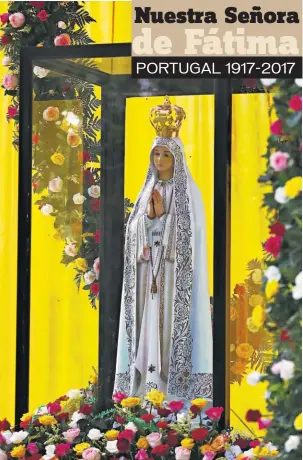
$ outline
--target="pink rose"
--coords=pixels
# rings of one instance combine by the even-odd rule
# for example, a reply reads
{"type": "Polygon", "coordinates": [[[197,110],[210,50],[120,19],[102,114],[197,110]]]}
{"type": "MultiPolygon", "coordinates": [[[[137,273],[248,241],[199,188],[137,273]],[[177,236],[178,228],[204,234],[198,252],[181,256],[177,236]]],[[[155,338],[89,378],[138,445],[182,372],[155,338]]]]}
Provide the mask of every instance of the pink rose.
{"type": "Polygon", "coordinates": [[[70,449],[70,444],[64,443],[60,443],[56,445],[55,454],[60,457],[63,456],[67,455],[70,449]]]}
{"type": "Polygon", "coordinates": [[[127,395],[123,392],[116,392],[113,396],[113,400],[116,404],[120,404],[122,401],[122,400],[127,398],[127,395]]]}
{"type": "Polygon", "coordinates": [[[7,460],[7,456],[6,452],[1,449],[0,450],[0,460],[7,460]]]}
{"type": "Polygon", "coordinates": [[[288,153],[279,151],[278,151],[270,155],[270,166],[276,171],[281,171],[287,168],[288,164],[289,157],[290,157],[288,153]]]}
{"type": "Polygon", "coordinates": [[[100,455],[99,449],[93,447],[89,447],[91,448],[85,449],[82,453],[82,458],[85,460],[100,460],[101,456],[100,455]]]}
{"type": "Polygon", "coordinates": [[[213,460],[214,456],[215,458],[216,453],[211,451],[206,451],[202,459],[203,460],[213,460]]]}
{"type": "Polygon", "coordinates": [[[93,266],[93,268],[96,274],[96,278],[98,281],[100,270],[100,259],[99,257],[95,259],[93,266]]]}
{"type": "Polygon", "coordinates": [[[172,401],[168,404],[168,408],[173,412],[178,412],[184,407],[184,403],[181,401],[172,401]]]}
{"type": "Polygon", "coordinates": [[[297,95],[293,95],[290,100],[288,106],[289,104],[289,108],[295,111],[301,111],[302,109],[302,100],[301,96],[297,95]]]}
{"type": "Polygon", "coordinates": [[[175,448],[175,456],[176,460],[189,460],[191,453],[191,451],[190,450],[185,448],[181,446],[175,448]]]}
{"type": "Polygon", "coordinates": [[[25,22],[25,17],[22,13],[18,12],[11,15],[10,14],[9,21],[13,28],[18,28],[22,26],[25,22]]]}
{"type": "Polygon", "coordinates": [[[260,418],[258,421],[258,429],[260,430],[269,428],[272,424],[272,421],[268,419],[260,418]]]}
{"type": "Polygon", "coordinates": [[[18,78],[16,75],[12,74],[8,74],[3,77],[2,84],[6,90],[15,90],[18,84],[18,78]]]}
{"type": "Polygon", "coordinates": [[[283,128],[283,124],[282,120],[276,120],[276,121],[272,123],[270,128],[272,133],[275,135],[280,136],[284,135],[283,128]]]}
{"type": "Polygon", "coordinates": [[[153,448],[161,444],[161,440],[162,436],[160,433],[154,432],[146,436],[146,438],[150,446],[153,448]]]}
{"type": "Polygon", "coordinates": [[[55,36],[54,42],[55,46],[67,46],[71,45],[71,40],[69,35],[65,33],[60,35],[59,34],[56,38],[55,36]]]}
{"type": "Polygon", "coordinates": [[[4,24],[8,22],[10,15],[9,13],[4,13],[0,15],[0,19],[2,24],[4,24]]]}
{"type": "Polygon", "coordinates": [[[135,457],[136,460],[147,460],[149,457],[147,451],[143,449],[140,449],[137,453],[135,457]]]}
{"type": "Polygon", "coordinates": [[[31,454],[35,454],[39,452],[39,450],[36,443],[35,443],[32,442],[27,445],[27,451],[31,454]]]}
{"type": "Polygon", "coordinates": [[[63,432],[63,435],[67,442],[72,443],[76,437],[80,434],[80,429],[78,428],[71,428],[73,429],[69,429],[65,432],[63,432]]]}

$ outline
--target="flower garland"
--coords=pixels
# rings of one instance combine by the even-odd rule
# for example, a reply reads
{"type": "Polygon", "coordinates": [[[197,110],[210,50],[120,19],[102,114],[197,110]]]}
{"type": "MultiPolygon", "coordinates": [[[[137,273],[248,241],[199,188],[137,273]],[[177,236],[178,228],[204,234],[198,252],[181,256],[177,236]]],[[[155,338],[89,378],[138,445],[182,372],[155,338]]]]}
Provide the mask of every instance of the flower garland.
{"type": "Polygon", "coordinates": [[[96,412],[96,378],[94,374],[87,388],[81,390],[71,390],[65,395],[46,405],[42,405],[35,412],[24,414],[21,420],[20,431],[16,431],[6,419],[0,420],[0,459],[57,460],[61,458],[67,460],[90,460],[111,459],[150,460],[160,458],[183,460],[210,460],[217,459],[238,460],[274,458],[279,454],[273,443],[265,443],[253,437],[229,429],[219,432],[218,425],[223,411],[223,407],[212,407],[206,410],[207,400],[200,398],[191,401],[191,405],[187,409],[182,401],[166,401],[163,393],[154,389],[148,392],[144,398],[130,397],[120,392],[113,395],[113,408],[101,413],[96,412]]]}
{"type": "MultiPolygon", "coordinates": [[[[33,76],[34,96],[34,115],[36,119],[33,128],[33,176],[32,181],[33,193],[40,196],[36,201],[43,215],[53,217],[56,232],[55,237],[66,241],[62,261],[66,265],[73,263],[76,271],[75,279],[78,286],[88,290],[91,305],[95,308],[99,293],[98,275],[99,271],[99,245],[100,241],[99,212],[100,208],[99,167],[93,167],[100,164],[100,118],[94,113],[100,108],[100,102],[94,93],[93,86],[81,81],[65,77],[60,78],[46,69],[35,67],[33,76]],[[82,108],[76,104],[77,100],[82,101],[82,108]],[[40,101],[49,101],[48,105],[40,101]],[[39,108],[44,107],[42,113],[39,108]]],[[[18,149],[19,111],[19,52],[21,46],[63,46],[88,44],[92,42],[85,29],[86,25],[94,21],[79,2],[29,1],[15,1],[9,3],[8,11],[0,15],[3,33],[0,39],[0,46],[4,54],[3,65],[8,68],[8,73],[3,77],[2,84],[5,94],[13,98],[8,110],[7,119],[14,121],[14,146],[18,149]]]]}
{"type": "Polygon", "coordinates": [[[269,385],[265,396],[269,415],[262,415],[257,409],[248,411],[246,417],[247,421],[259,423],[259,428],[266,428],[268,438],[278,445],[281,459],[294,460],[299,458],[302,442],[302,344],[301,340],[302,326],[302,155],[302,79],[291,80],[261,79],[263,85],[270,88],[274,94],[273,106],[278,118],[271,126],[271,134],[268,140],[267,152],[265,156],[267,160],[267,175],[260,177],[260,182],[271,186],[271,192],[264,195],[264,205],[268,210],[270,236],[264,244],[264,248],[269,258],[263,280],[263,288],[267,301],[266,311],[264,309],[265,327],[274,337],[274,353],[273,360],[265,375],[255,371],[248,376],[248,382],[253,385],[261,381],[269,385]]]}

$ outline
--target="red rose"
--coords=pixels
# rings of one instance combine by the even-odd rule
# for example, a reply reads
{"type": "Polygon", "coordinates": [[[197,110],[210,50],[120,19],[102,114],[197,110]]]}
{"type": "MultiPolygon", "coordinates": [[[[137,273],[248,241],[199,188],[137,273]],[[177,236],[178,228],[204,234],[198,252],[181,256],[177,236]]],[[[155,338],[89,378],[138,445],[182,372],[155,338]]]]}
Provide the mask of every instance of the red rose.
{"type": "Polygon", "coordinates": [[[8,45],[7,44],[11,43],[12,39],[10,35],[2,35],[1,39],[1,43],[4,45],[8,45]]]}
{"type": "Polygon", "coordinates": [[[118,438],[119,439],[127,439],[129,442],[132,441],[135,435],[135,433],[131,430],[127,429],[119,433],[118,438]]]}
{"type": "Polygon", "coordinates": [[[20,427],[24,429],[25,430],[28,428],[31,423],[31,419],[29,420],[28,420],[20,422],[20,427]]]}
{"type": "Polygon", "coordinates": [[[289,334],[287,330],[282,330],[280,334],[280,340],[283,341],[287,341],[291,340],[291,336],[290,338],[289,334]]]}
{"type": "Polygon", "coordinates": [[[167,429],[169,426],[167,422],[161,421],[159,422],[158,422],[156,426],[160,429],[167,429]]]}
{"type": "Polygon", "coordinates": [[[222,407],[212,407],[205,412],[209,419],[214,420],[218,420],[220,419],[222,414],[224,410],[224,408],[222,407]]]}
{"type": "Polygon", "coordinates": [[[116,421],[117,423],[121,424],[125,423],[125,421],[127,420],[122,417],[118,415],[117,414],[116,421]]]}
{"type": "Polygon", "coordinates": [[[6,431],[10,429],[10,425],[11,427],[9,420],[8,422],[6,418],[0,421],[0,432],[2,431],[6,431]]]}
{"type": "Polygon", "coordinates": [[[55,452],[57,456],[66,456],[70,449],[70,444],[64,443],[59,443],[61,444],[57,444],[56,447],[55,452]]]}
{"type": "Polygon", "coordinates": [[[245,417],[246,421],[251,422],[256,422],[260,419],[262,415],[260,411],[258,410],[248,410],[245,417]]]}
{"type": "Polygon", "coordinates": [[[160,444],[152,449],[152,454],[153,454],[160,457],[167,455],[169,451],[170,447],[170,445],[166,444],[160,444]]]}
{"type": "Polygon", "coordinates": [[[264,249],[269,253],[276,257],[279,255],[282,241],[282,237],[280,236],[273,236],[269,238],[268,239],[264,245],[264,249]]]}
{"type": "Polygon", "coordinates": [[[169,409],[165,408],[157,408],[157,412],[160,417],[166,417],[171,414],[171,411],[169,409]]]}
{"type": "Polygon", "coordinates": [[[30,1],[29,4],[34,7],[40,9],[38,8],[43,8],[45,4],[45,2],[43,1],[30,1]]]}
{"type": "Polygon", "coordinates": [[[92,185],[93,185],[95,181],[94,178],[94,177],[91,171],[89,170],[85,170],[83,174],[83,179],[85,184],[92,185]]]}
{"type": "Polygon", "coordinates": [[[47,21],[48,16],[47,12],[43,9],[41,10],[37,13],[38,20],[39,19],[41,19],[39,20],[43,22],[47,21]]]}
{"type": "Polygon", "coordinates": [[[201,410],[198,406],[194,405],[193,404],[190,408],[190,412],[195,416],[199,414],[201,411],[201,410]]]}
{"type": "Polygon", "coordinates": [[[154,416],[151,414],[145,414],[140,417],[143,421],[144,420],[145,423],[149,423],[153,420],[154,416]]]}
{"type": "Polygon", "coordinates": [[[38,453],[34,454],[30,456],[30,460],[40,460],[42,457],[42,455],[38,453]]]}
{"type": "Polygon", "coordinates": [[[8,114],[9,118],[14,118],[18,113],[18,108],[13,106],[9,106],[8,109],[8,114]]]}
{"type": "Polygon", "coordinates": [[[93,199],[90,201],[91,209],[95,212],[96,212],[100,210],[100,199],[93,199]]]}
{"type": "Polygon", "coordinates": [[[301,96],[297,95],[293,95],[290,100],[288,104],[289,108],[295,111],[301,111],[302,109],[302,100],[301,96]]]}
{"type": "Polygon", "coordinates": [[[96,296],[98,296],[99,292],[99,283],[92,283],[90,286],[90,291],[96,296]]]}
{"type": "Polygon", "coordinates": [[[69,418],[69,414],[67,412],[63,412],[63,413],[58,414],[56,417],[58,421],[67,421],[69,418]]]}
{"type": "Polygon", "coordinates": [[[9,13],[2,13],[4,14],[0,15],[0,19],[2,23],[3,24],[7,23],[10,15],[9,13]]]}
{"type": "Polygon", "coordinates": [[[242,450],[246,449],[248,446],[248,440],[242,438],[238,438],[234,443],[234,445],[235,445],[239,446],[242,450]]]}
{"type": "Polygon", "coordinates": [[[55,402],[53,403],[49,403],[47,406],[48,410],[51,415],[54,415],[61,411],[61,407],[59,403],[55,402]]]}
{"type": "Polygon", "coordinates": [[[41,426],[41,424],[37,418],[35,421],[34,419],[33,425],[37,427],[40,426],[41,426]]]}
{"type": "Polygon", "coordinates": [[[192,432],[191,436],[195,441],[199,442],[204,441],[208,434],[208,430],[204,428],[197,428],[192,432]]]}
{"type": "Polygon", "coordinates": [[[129,450],[130,445],[130,441],[128,439],[124,438],[119,438],[117,441],[117,448],[120,453],[123,453],[129,450]]]}
{"type": "Polygon", "coordinates": [[[184,407],[184,403],[181,401],[171,401],[168,405],[169,409],[173,412],[178,412],[184,407]]]}
{"type": "Polygon", "coordinates": [[[167,435],[167,443],[168,441],[169,445],[174,446],[178,445],[179,441],[178,435],[176,431],[174,430],[170,430],[167,435]]]}
{"type": "Polygon", "coordinates": [[[283,122],[281,120],[277,120],[271,124],[271,132],[276,135],[283,135],[283,122]]]}
{"type": "Polygon", "coordinates": [[[89,405],[85,404],[81,406],[79,412],[85,415],[90,415],[93,410],[93,405],[89,405]]]}
{"type": "Polygon", "coordinates": [[[94,236],[94,238],[96,242],[96,243],[100,243],[100,230],[97,230],[94,236]]]}
{"type": "Polygon", "coordinates": [[[278,222],[276,223],[271,225],[270,228],[270,234],[274,234],[274,235],[283,237],[286,231],[286,229],[284,225],[282,223],[278,222]]]}
{"type": "Polygon", "coordinates": [[[251,442],[250,440],[249,446],[253,448],[254,448],[260,445],[261,443],[261,441],[257,440],[252,440],[251,442]]]}

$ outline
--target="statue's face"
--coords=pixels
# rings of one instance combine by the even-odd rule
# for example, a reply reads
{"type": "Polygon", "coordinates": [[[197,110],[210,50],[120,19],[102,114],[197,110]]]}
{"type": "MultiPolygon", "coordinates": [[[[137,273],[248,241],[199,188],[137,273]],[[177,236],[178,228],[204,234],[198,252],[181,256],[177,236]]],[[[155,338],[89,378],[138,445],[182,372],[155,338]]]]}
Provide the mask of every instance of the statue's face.
{"type": "Polygon", "coordinates": [[[154,148],[153,152],[153,156],[154,164],[156,168],[159,172],[166,172],[170,171],[173,172],[174,164],[174,158],[173,156],[166,146],[158,146],[154,148]]]}

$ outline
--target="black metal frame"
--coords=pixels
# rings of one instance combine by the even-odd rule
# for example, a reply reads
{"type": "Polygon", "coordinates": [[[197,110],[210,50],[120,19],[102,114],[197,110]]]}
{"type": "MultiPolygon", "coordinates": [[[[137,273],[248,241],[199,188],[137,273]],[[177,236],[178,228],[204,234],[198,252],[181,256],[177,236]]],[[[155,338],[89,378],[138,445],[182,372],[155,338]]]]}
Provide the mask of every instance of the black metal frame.
{"type": "MultiPolygon", "coordinates": [[[[106,84],[108,76],[101,71],[70,62],[66,63],[65,59],[115,57],[131,57],[131,43],[117,44],[48,48],[25,48],[21,49],[20,70],[20,138],[19,173],[18,238],[17,311],[17,363],[15,421],[19,420],[21,415],[28,410],[29,384],[30,307],[31,216],[32,115],[32,68],[34,63],[67,75],[73,76],[98,85],[106,84]]],[[[123,264],[124,184],[124,131],[119,139],[113,137],[106,127],[107,119],[103,117],[102,143],[106,146],[102,153],[101,186],[101,260],[108,262],[101,263],[100,282],[100,301],[102,306],[99,310],[99,374],[102,384],[99,400],[100,408],[107,408],[111,396],[115,361],[112,356],[116,353],[123,264]],[[105,148],[109,143],[112,147],[108,155],[105,148]]],[[[214,90],[210,93],[215,95],[215,126],[214,247],[214,295],[214,405],[226,407],[224,424],[229,422],[229,400],[228,396],[229,381],[228,362],[226,348],[229,321],[228,310],[229,301],[230,197],[231,115],[231,80],[216,80],[214,90]]],[[[124,125],[124,113],[115,109],[118,100],[102,91],[102,106],[107,103],[111,108],[111,115],[115,113],[117,123],[124,125]]],[[[181,94],[185,95],[202,94],[195,91],[193,81],[181,94]]],[[[132,95],[125,87],[119,97],[125,99],[132,95]]],[[[212,84],[208,79],[207,87],[212,84]]]]}

